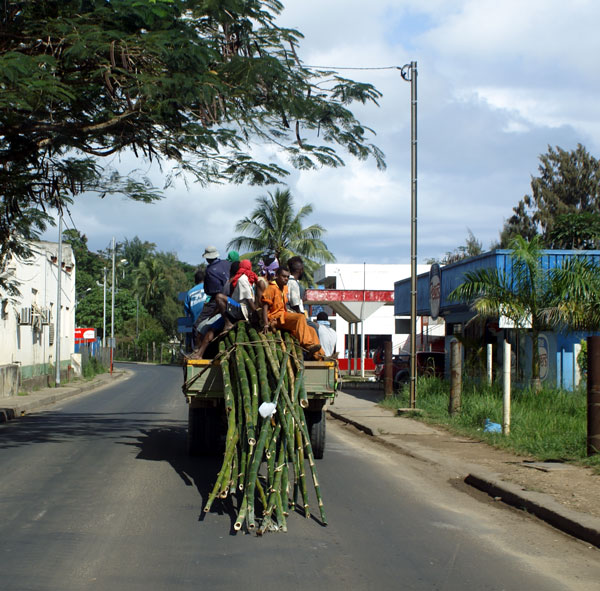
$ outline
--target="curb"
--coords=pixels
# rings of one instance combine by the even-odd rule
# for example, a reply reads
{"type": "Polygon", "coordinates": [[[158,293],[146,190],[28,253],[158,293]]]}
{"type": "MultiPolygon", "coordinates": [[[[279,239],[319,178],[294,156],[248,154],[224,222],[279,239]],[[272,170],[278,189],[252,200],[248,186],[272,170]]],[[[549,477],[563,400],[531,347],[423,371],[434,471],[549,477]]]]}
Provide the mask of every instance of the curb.
{"type": "Polygon", "coordinates": [[[375,437],[377,437],[372,429],[360,423],[350,419],[334,411],[328,409],[325,411],[334,418],[351,425],[369,435],[375,437]]]}
{"type": "Polygon", "coordinates": [[[464,479],[465,483],[509,505],[532,514],[550,525],[563,532],[600,548],[600,519],[567,509],[543,493],[536,493],[522,490],[516,485],[492,477],[471,473],[464,479]]]}
{"type": "Polygon", "coordinates": [[[120,381],[129,376],[127,370],[121,370],[118,372],[113,372],[113,377],[105,377],[107,374],[102,374],[98,380],[74,386],[69,386],[49,392],[48,394],[32,400],[27,400],[25,396],[19,403],[9,406],[0,407],[0,424],[16,419],[30,412],[38,410],[79,394],[86,392],[120,381]]]}
{"type": "MultiPolygon", "coordinates": [[[[600,518],[595,517],[571,510],[559,504],[549,494],[526,491],[516,485],[503,481],[488,474],[472,472],[462,479],[466,484],[483,492],[497,500],[515,508],[528,512],[555,528],[567,534],[600,548],[600,518]]],[[[413,458],[439,464],[441,463],[428,457],[396,442],[392,443],[375,434],[371,428],[339,413],[327,409],[328,413],[334,418],[351,425],[376,439],[387,446],[391,446],[413,458]]]]}

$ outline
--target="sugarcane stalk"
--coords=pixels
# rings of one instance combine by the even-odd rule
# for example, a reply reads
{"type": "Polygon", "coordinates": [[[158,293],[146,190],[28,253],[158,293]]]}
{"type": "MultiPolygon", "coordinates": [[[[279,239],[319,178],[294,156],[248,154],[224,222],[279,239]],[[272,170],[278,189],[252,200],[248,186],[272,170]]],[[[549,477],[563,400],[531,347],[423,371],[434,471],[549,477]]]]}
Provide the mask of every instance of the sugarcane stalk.
{"type": "Polygon", "coordinates": [[[249,446],[254,446],[256,442],[255,435],[255,426],[252,420],[252,413],[251,396],[249,383],[242,352],[239,347],[241,346],[238,343],[235,356],[239,382],[242,398],[246,424],[246,432],[249,446]]]}
{"type": "Polygon", "coordinates": [[[236,449],[233,454],[232,461],[232,472],[229,491],[230,495],[234,495],[237,489],[238,475],[239,477],[238,466],[238,454],[236,449]]]}
{"type": "Polygon", "coordinates": [[[261,483],[259,478],[257,478],[256,485],[256,489],[258,492],[259,497],[262,505],[263,505],[263,515],[267,510],[268,503],[264,488],[261,483]]]}
{"type": "Polygon", "coordinates": [[[271,400],[269,383],[267,369],[267,364],[264,346],[256,330],[251,328],[249,332],[251,338],[258,343],[259,343],[256,348],[256,362],[261,400],[261,402],[270,402],[271,400]]]}
{"type": "Polygon", "coordinates": [[[284,391],[283,395],[290,409],[290,411],[300,429],[302,435],[309,459],[309,465],[311,469],[311,474],[320,512],[322,522],[325,526],[327,523],[326,517],[324,511],[324,507],[318,481],[312,448],[303,410],[299,407],[293,407],[291,401],[284,391]]]}
{"type": "Polygon", "coordinates": [[[304,452],[304,447],[302,439],[302,435],[299,428],[296,425],[295,432],[298,462],[300,471],[300,487],[303,500],[304,514],[306,518],[310,517],[306,479],[305,471],[304,452]]]}
{"type": "Polygon", "coordinates": [[[254,501],[254,494],[258,472],[258,469],[261,463],[263,451],[271,428],[271,423],[267,420],[265,420],[262,425],[258,440],[255,447],[253,460],[248,475],[248,484],[244,495],[247,499],[248,507],[248,514],[247,519],[249,528],[255,527],[254,520],[254,511],[253,507],[254,501]]]}
{"type": "Polygon", "coordinates": [[[280,379],[279,378],[279,366],[276,360],[275,352],[271,348],[270,341],[266,335],[262,333],[259,333],[259,336],[263,343],[263,350],[265,354],[267,360],[273,374],[276,380],[280,379]]]}
{"type": "Polygon", "coordinates": [[[298,495],[302,496],[305,517],[310,515],[307,489],[306,458],[309,464],[323,523],[326,524],[314,459],[302,406],[308,404],[304,382],[304,365],[301,348],[288,332],[264,335],[241,322],[219,342],[219,355],[223,376],[225,405],[228,419],[227,440],[223,463],[204,510],[208,512],[217,495],[224,497],[238,489],[243,492],[239,495],[240,503],[234,528],[237,532],[246,524],[249,531],[255,530],[260,534],[268,530],[287,530],[286,518],[290,508],[296,506],[298,495]],[[260,398],[262,402],[274,402],[275,413],[270,420],[259,421],[257,410],[260,398]],[[265,477],[258,475],[263,460],[267,460],[265,477]],[[255,515],[255,500],[261,501],[262,512],[255,515]],[[294,497],[290,499],[291,479],[290,468],[293,472],[294,497]]]}
{"type": "MultiPolygon", "coordinates": [[[[281,492],[283,507],[282,507],[284,515],[288,515],[290,507],[289,490],[289,471],[287,459],[287,451],[285,451],[284,456],[284,461],[282,471],[281,488],[281,492]]],[[[287,445],[285,441],[283,445],[287,445]]]]}
{"type": "Polygon", "coordinates": [[[248,509],[248,505],[247,500],[245,494],[243,497],[241,506],[235,523],[234,524],[234,530],[239,531],[244,523],[248,509]]]}
{"type": "Polygon", "coordinates": [[[233,453],[236,447],[237,441],[239,434],[237,429],[230,443],[226,450],[223,463],[214,486],[209,496],[206,504],[204,508],[205,513],[209,511],[215,498],[219,494],[224,476],[228,469],[231,465],[233,453]]]}
{"type": "Polygon", "coordinates": [[[250,377],[251,395],[251,410],[252,424],[256,425],[258,417],[258,401],[259,397],[258,393],[259,389],[259,382],[256,367],[249,355],[246,346],[241,349],[248,376],[250,377]]]}
{"type": "Polygon", "coordinates": [[[305,387],[304,381],[302,378],[299,392],[299,396],[298,398],[299,404],[303,409],[307,408],[309,404],[307,396],[306,388],[305,387]]]}
{"type": "Polygon", "coordinates": [[[267,481],[269,485],[269,490],[271,490],[273,486],[274,478],[274,474],[277,456],[276,451],[276,447],[280,431],[281,431],[281,423],[278,423],[274,429],[273,434],[267,447],[266,458],[267,456],[267,481]]]}

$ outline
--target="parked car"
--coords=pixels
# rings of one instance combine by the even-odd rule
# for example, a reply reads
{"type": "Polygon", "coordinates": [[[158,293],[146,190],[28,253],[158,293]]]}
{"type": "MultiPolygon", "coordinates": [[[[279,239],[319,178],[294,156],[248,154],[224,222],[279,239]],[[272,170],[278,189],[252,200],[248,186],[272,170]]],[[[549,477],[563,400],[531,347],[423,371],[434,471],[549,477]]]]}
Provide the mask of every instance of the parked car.
{"type": "MultiPolygon", "coordinates": [[[[422,351],[416,353],[417,371],[417,376],[429,376],[444,377],[445,371],[445,352],[422,351]]],[[[410,355],[403,354],[401,355],[394,355],[392,360],[393,366],[392,372],[394,388],[397,389],[410,380],[410,355]]],[[[375,375],[378,381],[384,381],[384,364],[377,364],[375,370],[375,375]]]]}

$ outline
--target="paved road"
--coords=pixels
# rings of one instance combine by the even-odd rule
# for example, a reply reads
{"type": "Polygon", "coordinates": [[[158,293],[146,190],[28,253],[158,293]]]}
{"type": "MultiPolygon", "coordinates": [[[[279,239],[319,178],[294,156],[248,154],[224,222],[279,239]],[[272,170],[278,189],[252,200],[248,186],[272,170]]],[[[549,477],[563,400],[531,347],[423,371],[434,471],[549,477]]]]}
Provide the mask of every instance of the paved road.
{"type": "Polygon", "coordinates": [[[186,407],[179,388],[181,373],[177,368],[137,366],[131,379],[93,394],[83,395],[48,411],[0,426],[0,586],[4,591],[91,590],[115,591],[204,589],[325,589],[329,591],[362,589],[469,590],[533,590],[596,589],[600,578],[599,553],[520,514],[464,493],[428,465],[400,456],[335,423],[329,422],[326,458],[318,464],[330,526],[325,528],[296,514],[288,520],[289,532],[263,536],[231,535],[232,517],[224,506],[204,517],[201,510],[219,461],[190,459],[185,454],[186,407]]]}

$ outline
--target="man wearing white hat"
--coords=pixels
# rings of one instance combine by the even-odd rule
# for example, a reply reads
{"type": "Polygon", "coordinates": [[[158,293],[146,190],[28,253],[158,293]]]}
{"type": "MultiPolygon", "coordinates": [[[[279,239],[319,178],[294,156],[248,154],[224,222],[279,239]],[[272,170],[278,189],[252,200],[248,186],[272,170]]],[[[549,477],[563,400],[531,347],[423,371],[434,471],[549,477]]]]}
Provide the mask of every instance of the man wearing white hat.
{"type": "Polygon", "coordinates": [[[204,286],[206,294],[212,297],[218,293],[222,293],[223,288],[229,279],[231,262],[229,261],[220,259],[218,249],[214,246],[207,246],[202,256],[207,260],[207,265],[204,286]]]}

